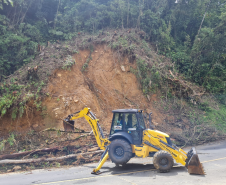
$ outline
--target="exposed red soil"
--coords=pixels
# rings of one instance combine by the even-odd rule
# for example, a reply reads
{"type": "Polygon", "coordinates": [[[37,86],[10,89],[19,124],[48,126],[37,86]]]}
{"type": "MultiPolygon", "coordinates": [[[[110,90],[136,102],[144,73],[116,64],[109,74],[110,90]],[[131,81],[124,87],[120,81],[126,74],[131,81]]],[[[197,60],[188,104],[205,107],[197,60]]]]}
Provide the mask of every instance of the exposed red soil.
{"type": "Polygon", "coordinates": [[[26,109],[24,114],[20,119],[19,115],[14,121],[11,117],[11,112],[9,111],[0,121],[0,135],[2,136],[7,135],[11,132],[16,131],[20,133],[27,133],[30,129],[34,130],[38,130],[42,129],[45,125],[43,121],[43,118],[41,112],[36,110],[33,100],[26,105],[26,109]]]}
{"type": "MultiPolygon", "coordinates": [[[[158,111],[152,107],[152,103],[144,96],[136,77],[130,70],[130,68],[136,68],[135,62],[130,63],[127,57],[123,57],[105,46],[98,45],[94,48],[94,52],[92,54],[92,60],[90,61],[88,66],[82,74],[81,69],[89,56],[90,52],[89,50],[83,50],[76,54],[74,56],[76,63],[71,70],[72,71],[58,70],[52,75],[48,87],[44,90],[49,93],[51,98],[46,99],[43,104],[47,107],[48,117],[50,117],[52,121],[47,125],[50,127],[55,127],[59,128],[62,127],[62,119],[66,117],[67,115],[80,110],[86,107],[90,107],[100,121],[100,124],[103,125],[104,130],[109,131],[111,123],[112,115],[111,111],[115,109],[126,108],[139,108],[148,111],[152,110],[155,122],[162,122],[162,117],[158,111]],[[124,65],[125,71],[122,70],[124,65]]],[[[75,122],[78,128],[90,131],[91,129],[85,120],[80,119],[75,122]]],[[[156,96],[153,96],[153,100],[156,100],[156,96]]]]}
{"type": "MultiPolygon", "coordinates": [[[[74,55],[75,65],[69,70],[58,69],[50,76],[48,86],[43,90],[50,95],[44,99],[42,106],[47,108],[44,112],[37,111],[31,101],[27,106],[27,110],[22,118],[18,118],[14,121],[12,120],[10,115],[6,115],[1,120],[1,133],[7,133],[15,130],[21,132],[31,129],[38,131],[48,128],[52,128],[63,129],[62,121],[67,115],[80,110],[86,107],[90,107],[100,121],[103,129],[109,132],[112,116],[111,111],[115,109],[130,108],[138,108],[148,112],[153,112],[153,123],[164,123],[165,116],[160,113],[153,105],[152,101],[157,101],[157,95],[152,95],[150,101],[145,97],[140,87],[140,84],[134,74],[129,70],[132,68],[136,69],[136,65],[135,61],[131,61],[125,56],[113,51],[105,45],[96,45],[91,56],[92,58],[84,72],[81,72],[82,67],[87,60],[90,54],[90,50],[80,50],[79,53],[74,55]],[[125,71],[122,70],[124,66],[125,71]]],[[[92,131],[86,120],[80,119],[76,121],[76,127],[88,131],[92,131]]]]}

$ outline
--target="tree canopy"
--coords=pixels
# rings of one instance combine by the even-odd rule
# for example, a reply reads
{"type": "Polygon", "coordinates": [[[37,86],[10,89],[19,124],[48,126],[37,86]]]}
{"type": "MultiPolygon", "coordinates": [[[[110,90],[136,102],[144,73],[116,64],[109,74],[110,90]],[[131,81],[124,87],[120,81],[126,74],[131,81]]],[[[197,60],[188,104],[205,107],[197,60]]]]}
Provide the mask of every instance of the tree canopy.
{"type": "Polygon", "coordinates": [[[184,74],[186,78],[206,88],[209,92],[216,93],[224,93],[226,89],[225,83],[226,73],[226,53],[225,49],[226,41],[226,0],[220,0],[216,1],[210,0],[109,0],[0,0],[0,7],[0,78],[5,75],[9,75],[35,57],[38,45],[46,44],[49,41],[53,42],[57,40],[70,40],[79,33],[87,32],[95,34],[104,29],[123,29],[136,28],[142,30],[146,33],[146,39],[156,46],[156,50],[162,55],[169,57],[176,64],[178,71],[184,74]]]}

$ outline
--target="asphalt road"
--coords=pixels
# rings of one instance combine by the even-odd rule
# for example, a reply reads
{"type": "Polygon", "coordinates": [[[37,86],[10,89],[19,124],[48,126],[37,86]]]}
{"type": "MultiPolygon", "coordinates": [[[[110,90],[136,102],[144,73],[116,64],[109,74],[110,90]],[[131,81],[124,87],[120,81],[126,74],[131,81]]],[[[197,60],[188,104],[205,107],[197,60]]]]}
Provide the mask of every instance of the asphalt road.
{"type": "Polygon", "coordinates": [[[178,164],[177,163],[169,173],[159,173],[154,168],[152,162],[152,158],[147,158],[143,159],[139,158],[134,158],[124,167],[116,167],[113,163],[109,162],[105,163],[102,169],[101,168],[102,174],[98,175],[99,176],[89,174],[96,165],[97,164],[91,164],[77,167],[45,170],[36,170],[29,172],[5,174],[0,175],[0,185],[72,185],[76,184],[93,185],[107,185],[105,184],[113,185],[117,184],[118,185],[151,185],[172,185],[182,184],[195,185],[226,185],[226,141],[224,141],[196,147],[197,152],[206,172],[206,175],[189,175],[186,168],[178,164]]]}

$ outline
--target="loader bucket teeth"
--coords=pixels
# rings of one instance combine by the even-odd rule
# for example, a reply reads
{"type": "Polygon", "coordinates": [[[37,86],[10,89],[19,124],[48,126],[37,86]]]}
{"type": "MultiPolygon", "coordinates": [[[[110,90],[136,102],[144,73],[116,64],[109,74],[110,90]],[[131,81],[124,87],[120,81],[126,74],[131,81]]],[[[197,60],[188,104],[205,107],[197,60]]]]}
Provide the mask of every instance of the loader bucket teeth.
{"type": "Polygon", "coordinates": [[[195,148],[192,148],[187,154],[186,166],[188,169],[189,174],[205,175],[205,172],[203,167],[201,163],[200,162],[198,155],[196,152],[195,148]]]}

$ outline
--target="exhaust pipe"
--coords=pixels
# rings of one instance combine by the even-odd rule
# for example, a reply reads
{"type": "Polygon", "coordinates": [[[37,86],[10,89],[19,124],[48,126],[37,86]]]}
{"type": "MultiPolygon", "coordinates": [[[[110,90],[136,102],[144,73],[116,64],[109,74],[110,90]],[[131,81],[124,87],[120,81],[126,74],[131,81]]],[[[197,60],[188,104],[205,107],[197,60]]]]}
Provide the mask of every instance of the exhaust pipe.
{"type": "Polygon", "coordinates": [[[152,111],[149,115],[149,128],[153,130],[154,128],[154,126],[152,124],[152,117],[151,119],[152,111]]]}
{"type": "Polygon", "coordinates": [[[188,170],[188,173],[191,174],[204,175],[206,174],[204,170],[203,166],[200,162],[198,155],[195,149],[196,148],[193,148],[187,153],[186,166],[188,170]]]}

